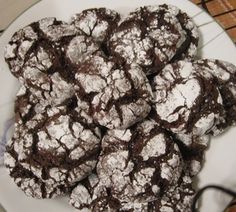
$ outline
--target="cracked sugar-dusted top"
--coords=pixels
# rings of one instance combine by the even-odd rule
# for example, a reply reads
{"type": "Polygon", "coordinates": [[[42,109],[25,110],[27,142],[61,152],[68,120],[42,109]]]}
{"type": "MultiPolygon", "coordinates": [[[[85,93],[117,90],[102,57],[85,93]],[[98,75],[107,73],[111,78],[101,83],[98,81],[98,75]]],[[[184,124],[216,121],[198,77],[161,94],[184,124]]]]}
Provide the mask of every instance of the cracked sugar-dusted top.
{"type": "Polygon", "coordinates": [[[178,13],[177,8],[164,5],[158,6],[146,6],[136,9],[136,11],[130,13],[113,33],[109,41],[109,50],[111,54],[120,57],[129,64],[134,62],[145,68],[145,74],[151,74],[160,71],[176,54],[186,39],[186,31],[182,28],[177,16],[178,13]]]}
{"type": "Polygon", "coordinates": [[[146,120],[129,129],[123,130],[111,130],[103,137],[102,144],[102,150],[97,167],[97,172],[100,183],[110,190],[115,199],[119,199],[121,205],[124,203],[130,203],[150,201],[155,200],[163,192],[167,189],[169,185],[178,181],[182,170],[182,159],[178,147],[168,135],[152,120],[146,120]]]}
{"type": "Polygon", "coordinates": [[[152,92],[148,80],[140,67],[135,64],[124,66],[118,65],[115,60],[106,58],[102,53],[88,57],[78,69],[75,76],[76,80],[76,85],[78,86],[77,95],[80,99],[88,103],[90,107],[90,115],[101,125],[111,129],[116,128],[124,129],[132,125],[146,117],[150,111],[151,107],[150,107],[152,96],[152,92]]]}
{"type": "Polygon", "coordinates": [[[180,61],[166,66],[158,76],[154,77],[153,88],[155,108],[157,115],[157,122],[161,123],[166,128],[177,134],[187,134],[191,133],[194,135],[201,136],[207,133],[214,131],[215,126],[219,123],[224,116],[224,109],[221,95],[217,87],[212,80],[204,77],[198,73],[201,69],[194,67],[191,62],[180,61]]]}
{"type": "Polygon", "coordinates": [[[194,65],[198,67],[200,67],[200,69],[199,73],[203,75],[204,77],[209,78],[213,78],[215,81],[217,85],[222,96],[224,109],[225,109],[226,113],[225,117],[218,126],[217,125],[214,134],[216,135],[224,131],[225,129],[233,124],[235,124],[236,120],[236,105],[235,107],[236,101],[236,66],[231,63],[225,61],[210,59],[202,59],[194,61],[194,65]]]}
{"type": "Polygon", "coordinates": [[[116,11],[105,8],[91,8],[93,9],[88,9],[83,11],[80,13],[73,16],[71,22],[76,28],[80,30],[87,35],[92,37],[95,41],[100,42],[102,43],[106,41],[112,32],[117,26],[118,23],[120,19],[120,16],[116,11]]]}
{"type": "Polygon", "coordinates": [[[44,106],[39,103],[37,98],[35,98],[27,89],[21,89],[17,99],[15,108],[16,116],[15,131],[11,141],[10,142],[15,151],[18,155],[16,159],[19,164],[25,169],[33,173],[33,175],[39,179],[44,183],[48,185],[53,185],[69,187],[78,181],[89,175],[96,165],[100,147],[101,134],[99,129],[92,123],[90,119],[86,120],[87,117],[83,115],[82,109],[77,109],[77,100],[66,101],[63,105],[56,107],[44,106]]]}

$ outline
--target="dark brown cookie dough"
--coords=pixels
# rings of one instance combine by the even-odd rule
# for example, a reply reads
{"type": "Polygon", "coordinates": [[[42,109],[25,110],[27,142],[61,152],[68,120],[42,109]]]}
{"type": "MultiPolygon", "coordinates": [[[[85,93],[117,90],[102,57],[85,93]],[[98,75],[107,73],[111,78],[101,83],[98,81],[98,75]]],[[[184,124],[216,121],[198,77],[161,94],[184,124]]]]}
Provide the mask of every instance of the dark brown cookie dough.
{"type": "Polygon", "coordinates": [[[215,131],[217,125],[221,122],[224,117],[225,112],[221,95],[218,88],[212,79],[208,79],[200,74],[201,69],[195,67],[192,62],[179,61],[179,62],[168,65],[163,69],[161,73],[154,78],[153,89],[154,99],[157,116],[156,121],[162,125],[165,128],[176,134],[190,134],[194,136],[202,136],[215,131]]]}
{"type": "Polygon", "coordinates": [[[203,75],[204,77],[209,78],[213,78],[213,79],[218,87],[222,97],[223,101],[223,105],[225,109],[226,113],[224,118],[220,123],[220,124],[216,126],[214,131],[213,134],[215,135],[219,134],[224,131],[227,127],[235,124],[236,122],[236,69],[235,65],[225,61],[210,59],[200,59],[202,60],[198,60],[194,61],[194,65],[199,68],[199,73],[203,75]]]}
{"type": "Polygon", "coordinates": [[[92,37],[96,42],[102,43],[106,42],[112,32],[117,26],[120,19],[120,16],[116,11],[105,8],[91,8],[93,9],[88,9],[83,11],[80,13],[73,16],[71,22],[76,28],[80,30],[87,35],[92,37]]]}
{"type": "Polygon", "coordinates": [[[145,68],[145,73],[148,74],[154,73],[159,71],[175,57],[182,57],[183,52],[190,57],[195,54],[198,41],[198,34],[195,26],[188,16],[177,8],[173,6],[165,5],[166,4],[158,6],[146,6],[139,8],[134,12],[131,12],[127,18],[120,24],[111,37],[109,41],[109,50],[111,54],[123,59],[123,60],[129,64],[134,62],[145,68]]]}
{"type": "Polygon", "coordinates": [[[89,112],[96,122],[103,126],[111,129],[118,128],[124,129],[132,125],[146,117],[150,111],[151,107],[150,106],[152,98],[152,92],[148,80],[140,67],[135,64],[124,66],[118,65],[115,60],[108,58],[101,54],[97,54],[87,58],[81,66],[79,66],[75,76],[76,80],[76,85],[78,86],[77,95],[81,100],[87,102],[90,108],[89,112]]]}
{"type": "Polygon", "coordinates": [[[103,137],[102,144],[102,150],[97,167],[97,173],[101,184],[110,190],[113,197],[119,199],[121,206],[124,202],[128,208],[128,203],[133,204],[137,202],[140,203],[154,200],[166,190],[170,184],[177,182],[181,174],[182,168],[182,159],[178,147],[168,135],[152,120],[146,120],[129,129],[123,130],[111,130],[103,137]]]}

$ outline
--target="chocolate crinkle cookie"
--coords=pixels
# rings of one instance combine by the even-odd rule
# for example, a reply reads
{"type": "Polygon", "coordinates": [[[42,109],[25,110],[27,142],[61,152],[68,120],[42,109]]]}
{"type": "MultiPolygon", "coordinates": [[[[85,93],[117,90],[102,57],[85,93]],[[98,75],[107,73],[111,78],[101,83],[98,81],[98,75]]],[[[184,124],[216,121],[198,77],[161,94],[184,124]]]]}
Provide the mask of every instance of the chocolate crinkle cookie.
{"type": "Polygon", "coordinates": [[[120,16],[116,11],[105,8],[92,8],[94,9],[89,9],[85,10],[80,13],[73,16],[72,19],[71,23],[79,30],[80,30],[87,35],[90,36],[96,41],[105,45],[107,45],[105,43],[114,29],[116,28],[120,19],[120,16]]]}
{"type": "Polygon", "coordinates": [[[79,67],[75,76],[76,80],[77,89],[76,93],[79,99],[88,103],[90,107],[89,111],[94,120],[101,125],[111,129],[116,128],[124,129],[143,119],[147,116],[151,109],[152,92],[148,80],[143,72],[141,67],[136,64],[132,64],[124,66],[117,64],[116,60],[108,58],[102,54],[97,54],[87,58],[81,66],[79,67]]]}
{"type": "Polygon", "coordinates": [[[146,6],[136,9],[136,11],[129,14],[114,32],[111,37],[108,44],[108,48],[111,54],[123,59],[128,64],[135,62],[145,68],[145,73],[150,74],[158,72],[168,63],[178,58],[191,58],[195,55],[198,43],[198,32],[197,28],[191,19],[184,13],[174,6],[164,5],[157,6],[146,6]]]}
{"type": "Polygon", "coordinates": [[[126,130],[112,130],[107,132],[102,141],[102,150],[97,167],[97,173],[102,184],[111,189],[112,195],[121,201],[121,202],[150,201],[154,200],[159,194],[165,191],[169,184],[177,182],[180,176],[182,168],[182,158],[178,147],[168,135],[152,120],[146,120],[126,130]]]}
{"type": "Polygon", "coordinates": [[[63,22],[58,21],[54,18],[45,18],[41,20],[33,23],[15,33],[6,48],[5,54],[5,58],[13,75],[17,77],[20,81],[23,84],[34,93],[42,98],[48,99],[52,104],[56,104],[60,103],[71,96],[74,93],[72,84],[73,74],[70,69],[66,69],[64,62],[62,59],[63,53],[63,44],[72,37],[75,36],[76,32],[75,28],[63,22]]]}
{"type": "Polygon", "coordinates": [[[44,18],[25,27],[16,32],[12,37],[9,43],[6,47],[5,54],[5,58],[13,75],[19,78],[25,78],[27,73],[28,72],[24,73],[28,66],[32,63],[32,67],[37,74],[38,70],[45,74],[55,72],[55,68],[58,72],[60,68],[60,51],[55,46],[56,44],[60,45],[60,40],[67,37],[73,37],[76,33],[76,29],[72,26],[65,23],[57,20],[54,18],[44,18]]]}
{"type": "MultiPolygon", "coordinates": [[[[24,177],[32,178],[32,183],[36,180],[41,184],[52,188],[53,192],[61,188],[69,188],[78,181],[84,178],[90,174],[96,165],[100,147],[101,133],[99,128],[89,122],[85,122],[85,117],[82,117],[83,114],[69,101],[58,107],[42,107],[32,95],[24,89],[25,93],[21,90],[17,98],[15,110],[16,114],[15,131],[13,136],[7,145],[6,158],[5,163],[10,172],[15,169],[17,177],[13,173],[12,176],[16,182],[19,180],[24,181],[24,177]],[[21,177],[17,173],[23,171],[22,179],[15,179],[21,177]],[[14,169],[14,165],[10,166],[13,159],[15,164],[18,168],[14,169]],[[23,176],[28,173],[32,173],[28,176],[23,176]]],[[[17,183],[27,194],[39,198],[40,194],[29,193],[32,188],[24,188],[25,184],[17,183]]],[[[52,197],[51,193],[44,193],[41,197],[46,198],[52,197]]]]}
{"type": "Polygon", "coordinates": [[[213,133],[217,129],[217,125],[221,123],[224,119],[225,113],[222,97],[217,86],[215,85],[214,81],[203,76],[198,73],[202,70],[194,65],[190,62],[180,61],[166,66],[159,75],[155,77],[152,84],[154,97],[155,107],[157,115],[157,122],[161,123],[163,127],[171,131],[176,134],[187,134],[191,136],[202,136],[209,133],[213,133]]]}
{"type": "Polygon", "coordinates": [[[181,176],[183,165],[182,157],[177,146],[169,136],[152,120],[147,120],[126,130],[109,130],[102,140],[102,150],[97,167],[97,175],[93,175],[76,187],[72,193],[70,203],[79,209],[89,209],[90,212],[98,208],[98,211],[108,210],[115,211],[141,211],[148,211],[148,202],[156,200],[166,193],[171,185],[176,185],[181,176]]]}

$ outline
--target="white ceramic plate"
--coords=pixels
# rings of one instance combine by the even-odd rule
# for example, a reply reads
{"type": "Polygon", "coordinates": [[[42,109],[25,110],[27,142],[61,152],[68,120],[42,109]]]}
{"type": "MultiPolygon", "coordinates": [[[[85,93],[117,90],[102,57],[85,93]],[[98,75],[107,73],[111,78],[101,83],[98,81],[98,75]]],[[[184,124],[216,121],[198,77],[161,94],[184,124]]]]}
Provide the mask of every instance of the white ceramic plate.
{"type": "MultiPolygon", "coordinates": [[[[143,5],[168,3],[175,5],[188,13],[194,19],[200,30],[201,36],[198,56],[204,57],[222,59],[236,64],[236,49],[233,43],[220,26],[208,15],[189,1],[185,0],[178,1],[174,0],[147,0],[143,1],[139,0],[121,0],[117,1],[105,0],[43,0],[38,3],[25,12],[10,25],[0,38],[0,130],[0,138],[2,137],[6,123],[14,116],[13,111],[14,99],[19,85],[16,79],[11,75],[3,57],[4,47],[8,42],[14,32],[32,22],[48,16],[52,16],[66,21],[69,20],[70,16],[87,8],[104,6],[116,10],[124,15],[136,7],[143,5]]],[[[222,184],[231,188],[236,187],[234,179],[236,174],[236,156],[235,152],[236,146],[234,139],[236,136],[236,129],[232,128],[222,136],[212,139],[210,147],[206,155],[206,162],[204,167],[199,176],[199,181],[198,186],[200,187],[210,183],[222,184]]],[[[8,212],[28,212],[32,211],[37,212],[49,212],[54,211],[61,212],[74,211],[67,203],[67,197],[63,198],[51,200],[36,200],[25,196],[23,192],[19,190],[7,174],[5,168],[0,168],[0,202],[8,212]]],[[[201,212],[220,212],[227,203],[226,200],[216,193],[208,192],[204,197],[201,206],[201,212]]],[[[11,132],[6,136],[10,137],[11,132]]]]}

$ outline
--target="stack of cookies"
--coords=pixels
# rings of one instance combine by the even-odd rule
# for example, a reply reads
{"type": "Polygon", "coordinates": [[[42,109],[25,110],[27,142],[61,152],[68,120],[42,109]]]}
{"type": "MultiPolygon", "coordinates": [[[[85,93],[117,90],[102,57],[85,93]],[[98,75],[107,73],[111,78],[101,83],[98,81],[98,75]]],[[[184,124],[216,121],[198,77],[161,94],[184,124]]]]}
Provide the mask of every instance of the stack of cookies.
{"type": "Polygon", "coordinates": [[[176,7],[164,4],[164,5],[139,7],[122,19],[117,12],[104,8],[89,9],[73,16],[69,22],[60,21],[55,18],[44,18],[25,27],[14,34],[6,48],[5,58],[13,75],[22,83],[15,102],[15,131],[12,139],[8,142],[5,155],[5,164],[16,184],[29,196],[37,198],[51,198],[70,193],[70,204],[80,211],[133,211],[153,212],[189,211],[194,194],[193,179],[199,172],[203,164],[204,154],[211,135],[216,136],[236,122],[236,67],[228,62],[210,59],[196,59],[199,36],[197,27],[188,15],[176,7]]]}

